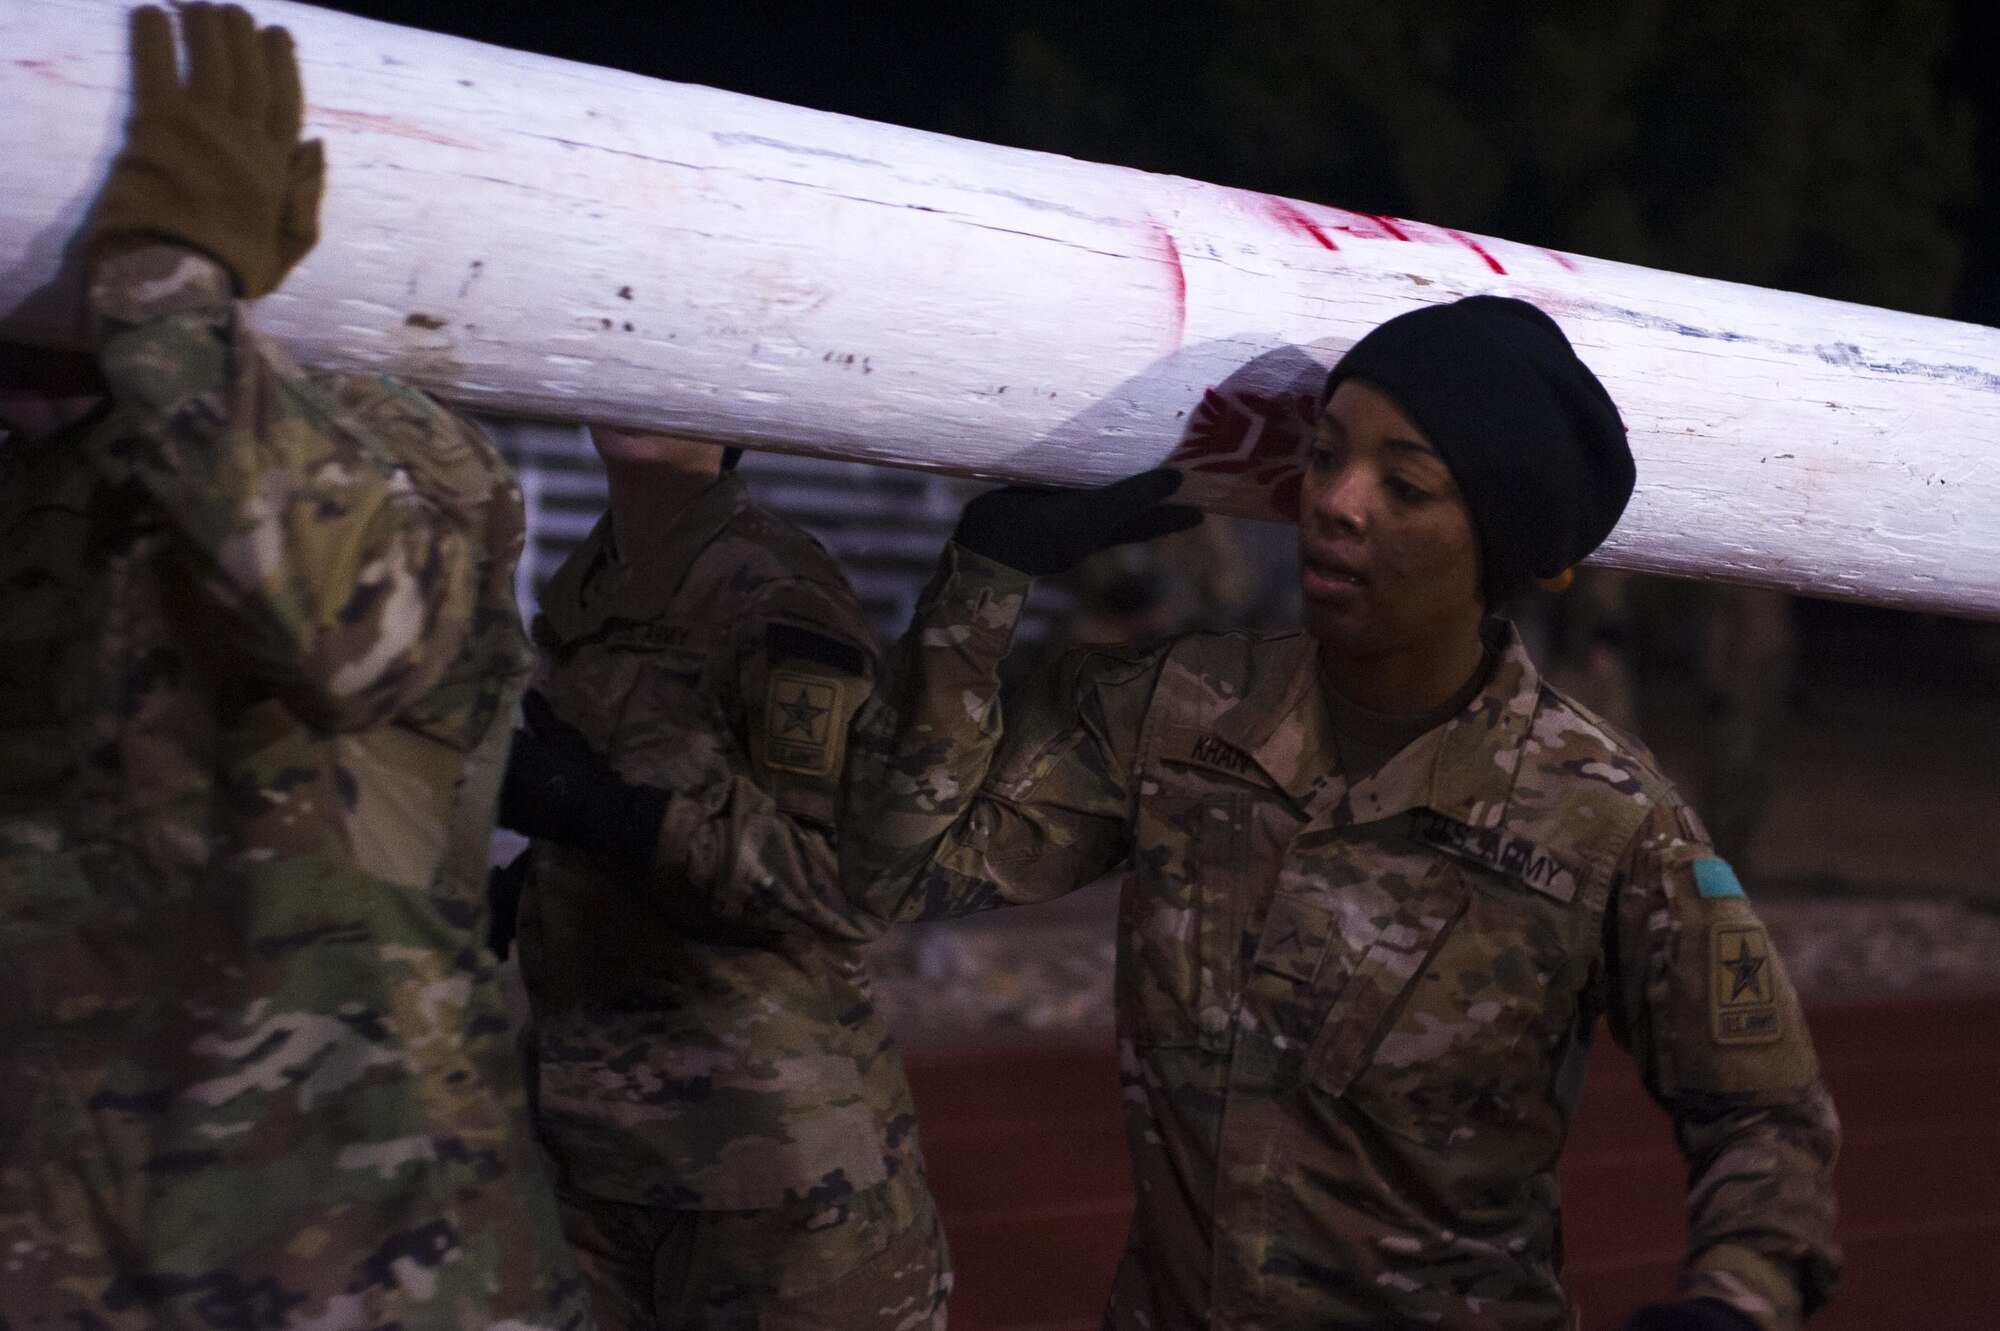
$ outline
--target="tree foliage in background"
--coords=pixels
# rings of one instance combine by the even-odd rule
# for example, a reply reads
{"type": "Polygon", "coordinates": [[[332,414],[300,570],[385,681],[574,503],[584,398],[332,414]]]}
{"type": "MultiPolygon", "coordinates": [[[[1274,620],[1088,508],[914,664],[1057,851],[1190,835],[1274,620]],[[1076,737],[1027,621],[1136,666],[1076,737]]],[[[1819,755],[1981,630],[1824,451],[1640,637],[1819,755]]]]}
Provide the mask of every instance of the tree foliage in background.
{"type": "Polygon", "coordinates": [[[1029,5],[1010,31],[998,92],[983,104],[961,103],[962,132],[1663,268],[1923,312],[1947,311],[1961,266],[1957,214],[1971,196],[1974,139],[1969,111],[1939,90],[1952,17],[1948,0],[1456,0],[1191,0],[1175,6],[1100,0],[1029,5]]]}

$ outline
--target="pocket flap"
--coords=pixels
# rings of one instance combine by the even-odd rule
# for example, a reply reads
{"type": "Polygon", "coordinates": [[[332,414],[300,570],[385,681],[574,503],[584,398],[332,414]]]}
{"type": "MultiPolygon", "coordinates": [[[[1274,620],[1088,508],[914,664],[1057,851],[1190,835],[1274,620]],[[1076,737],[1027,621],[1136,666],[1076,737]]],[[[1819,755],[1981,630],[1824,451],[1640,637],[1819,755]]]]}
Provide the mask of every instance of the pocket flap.
{"type": "Polygon", "coordinates": [[[1333,1095],[1342,1094],[1367,1064],[1374,1048],[1417,977],[1466,909],[1468,888],[1455,866],[1441,860],[1402,901],[1391,919],[1379,929],[1344,980],[1331,974],[1322,978],[1323,986],[1339,986],[1307,1057],[1306,1078],[1333,1095]]]}

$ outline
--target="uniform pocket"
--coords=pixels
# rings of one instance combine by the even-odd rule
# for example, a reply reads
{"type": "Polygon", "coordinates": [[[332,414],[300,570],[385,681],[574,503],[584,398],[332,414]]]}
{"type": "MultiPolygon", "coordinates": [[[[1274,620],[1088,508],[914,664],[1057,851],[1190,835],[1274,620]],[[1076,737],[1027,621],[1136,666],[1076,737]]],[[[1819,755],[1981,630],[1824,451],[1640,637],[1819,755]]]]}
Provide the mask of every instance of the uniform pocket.
{"type": "MultiPolygon", "coordinates": [[[[1368,1117],[1390,1131],[1438,1148],[1483,1131],[1521,1130],[1556,1141],[1561,1131],[1552,1090],[1555,1060],[1565,1045],[1577,1004],[1576,910],[1495,876],[1457,865],[1443,865],[1436,902],[1455,901],[1445,924],[1432,933],[1419,965],[1404,967],[1402,983],[1364,1043],[1328,1064],[1315,1079],[1324,1088],[1345,1093],[1368,1117]]],[[[1525,1159],[1537,1151],[1524,1140],[1518,1153],[1525,1159]]]]}
{"type": "Polygon", "coordinates": [[[1334,1096],[1343,1094],[1370,1062],[1390,1026],[1466,909],[1467,892],[1453,865],[1437,861],[1373,936],[1346,974],[1321,974],[1318,987],[1334,991],[1330,1008],[1307,1053],[1306,1079],[1334,1096]]]}
{"type": "Polygon", "coordinates": [[[1126,1024],[1137,1044],[1154,1047],[1227,1047],[1238,980],[1242,899],[1249,852],[1250,795],[1243,791],[1224,791],[1189,795],[1158,795],[1142,802],[1133,883],[1121,901],[1120,964],[1127,979],[1119,986],[1126,1024]]]}

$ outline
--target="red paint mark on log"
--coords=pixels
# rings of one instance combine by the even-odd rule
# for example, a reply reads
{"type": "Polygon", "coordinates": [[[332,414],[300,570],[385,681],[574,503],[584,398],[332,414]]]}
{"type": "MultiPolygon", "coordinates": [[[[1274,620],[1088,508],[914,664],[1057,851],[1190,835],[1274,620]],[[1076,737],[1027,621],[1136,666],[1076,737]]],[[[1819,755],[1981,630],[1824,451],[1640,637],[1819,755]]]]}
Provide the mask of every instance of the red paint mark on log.
{"type": "Polygon", "coordinates": [[[1475,239],[1461,232],[1447,228],[1439,228],[1445,234],[1480,257],[1495,274],[1506,275],[1506,270],[1498,260],[1475,239]]]}
{"type": "Polygon", "coordinates": [[[41,59],[18,59],[13,62],[18,68],[26,70],[39,77],[52,81],[61,81],[62,76],[54,67],[53,62],[41,59]]]}
{"type": "Polygon", "coordinates": [[[1412,237],[1399,226],[1396,220],[1382,215],[1373,215],[1361,214],[1382,229],[1388,237],[1400,241],[1409,241],[1412,237]]]}
{"type": "Polygon", "coordinates": [[[1580,271],[1574,260],[1564,253],[1545,247],[1541,247],[1543,253],[1565,270],[1572,273],[1580,271]]]}
{"type": "Polygon", "coordinates": [[[1304,234],[1329,251],[1336,251],[1340,248],[1321,227],[1290,201],[1273,196],[1266,199],[1267,210],[1271,217],[1287,228],[1304,234]]]}
{"type": "Polygon", "coordinates": [[[1154,240],[1159,260],[1170,268],[1174,316],[1173,347],[1178,351],[1184,343],[1187,306],[1187,284],[1179,248],[1170,231],[1158,222],[1149,220],[1148,225],[1154,240]]]}
{"type": "Polygon", "coordinates": [[[349,130],[377,133],[464,149],[475,149],[478,145],[449,137],[386,115],[345,109],[312,108],[311,119],[327,125],[349,130]]]}

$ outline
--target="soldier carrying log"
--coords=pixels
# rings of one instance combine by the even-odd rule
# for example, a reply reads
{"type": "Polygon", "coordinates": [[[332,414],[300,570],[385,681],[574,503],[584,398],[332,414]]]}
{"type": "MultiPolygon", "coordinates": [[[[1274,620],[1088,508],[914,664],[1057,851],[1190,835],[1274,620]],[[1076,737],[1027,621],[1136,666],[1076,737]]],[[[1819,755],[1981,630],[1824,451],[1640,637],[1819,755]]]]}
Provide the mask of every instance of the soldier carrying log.
{"type": "Polygon", "coordinates": [[[750,501],[729,450],[708,442],[593,428],[610,482],[611,509],[545,588],[534,632],[543,660],[508,766],[500,820],[536,839],[510,875],[519,894],[521,963],[534,1015],[526,1042],[537,1129],[557,1166],[560,1209],[605,1331],[762,1326],[839,1331],[930,1331],[943,1326],[950,1267],[923,1168],[909,1083],[872,996],[859,946],[882,928],[841,896],[834,829],[852,720],[874,686],[879,656],[855,594],[837,564],[811,537],[750,501]],[[774,884],[771,918],[707,916],[698,902],[774,884]]]}
{"type": "Polygon", "coordinates": [[[1551,318],[1516,299],[1476,297],[1399,316],[1362,339],[1328,377],[1304,486],[1299,534],[1307,628],[1288,634],[1193,634],[1151,651],[1078,651],[1028,704],[1002,716],[996,678],[1030,582],[1108,546],[1182,527],[1198,515],[1165,502],[1179,478],[1157,471],[1092,491],[998,489],[971,502],[859,731],[843,829],[843,868],[852,897],[887,919],[933,918],[1053,898],[1124,864],[1116,1005],[1138,1208],[1105,1323],[1119,1329],[1432,1326],[1462,1331],[1556,1331],[1579,1324],[1563,1287],[1556,1169],[1600,1015],[1670,1117],[1689,1167],[1688,1247],[1677,1300],[1636,1312],[1628,1331],[1790,1331],[1831,1295],[1839,1270],[1831,1179],[1838,1125],[1791,987],[1733,872],[1646,752],[1546,685],[1509,624],[1489,613],[1530,578],[1556,576],[1594,550],[1623,512],[1635,475],[1617,409],[1551,318]]]}
{"type": "Polygon", "coordinates": [[[290,38],[234,7],[181,7],[186,81],[167,14],[143,7],[132,18],[133,103],[126,140],[81,237],[106,398],[83,421],[43,437],[10,434],[0,464],[0,1035],[0,1326],[25,1327],[588,1328],[588,1314],[530,1138],[499,985],[475,948],[490,831],[514,703],[531,663],[511,593],[524,528],[518,488],[478,427],[385,378],[303,372],[254,331],[245,302],[270,292],[316,243],[323,168],[318,142],[300,143],[302,96],[290,38]]]}

